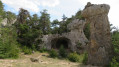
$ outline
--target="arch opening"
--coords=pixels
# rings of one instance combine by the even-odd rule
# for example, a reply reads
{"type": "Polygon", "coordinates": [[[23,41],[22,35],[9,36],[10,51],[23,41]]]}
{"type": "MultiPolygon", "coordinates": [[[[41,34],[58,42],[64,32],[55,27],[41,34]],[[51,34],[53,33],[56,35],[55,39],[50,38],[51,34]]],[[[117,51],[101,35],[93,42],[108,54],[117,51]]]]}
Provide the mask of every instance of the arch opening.
{"type": "Polygon", "coordinates": [[[70,46],[70,42],[71,43],[69,39],[64,37],[60,37],[62,38],[56,38],[51,41],[51,47],[55,49],[59,49],[62,45],[65,49],[69,49],[70,46]]]}

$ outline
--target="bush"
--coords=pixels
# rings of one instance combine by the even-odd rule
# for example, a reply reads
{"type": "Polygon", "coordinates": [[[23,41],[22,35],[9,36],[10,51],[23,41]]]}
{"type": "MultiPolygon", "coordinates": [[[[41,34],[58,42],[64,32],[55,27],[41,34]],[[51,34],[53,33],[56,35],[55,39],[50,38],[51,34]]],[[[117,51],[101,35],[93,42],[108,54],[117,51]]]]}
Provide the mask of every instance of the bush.
{"type": "Polygon", "coordinates": [[[68,59],[73,62],[79,62],[79,55],[76,53],[71,53],[68,55],[68,59]]]}
{"type": "Polygon", "coordinates": [[[112,37],[112,42],[114,49],[114,57],[112,59],[111,64],[110,62],[110,67],[119,67],[119,30],[117,28],[114,32],[113,30],[112,37]]]}
{"type": "Polygon", "coordinates": [[[0,42],[0,58],[4,59],[5,58],[18,58],[19,56],[19,51],[18,47],[14,44],[10,45],[12,44],[6,43],[6,44],[2,42],[0,42]]]}
{"type": "Polygon", "coordinates": [[[14,48],[12,47],[10,51],[7,53],[7,57],[10,58],[18,58],[19,56],[19,49],[18,48],[14,48]]]}
{"type": "Polygon", "coordinates": [[[110,67],[119,67],[119,61],[118,63],[116,57],[114,57],[114,59],[113,57],[110,65],[110,67]]]}
{"type": "Polygon", "coordinates": [[[32,54],[32,49],[28,48],[29,47],[24,46],[22,50],[24,53],[25,54],[32,54]]]}
{"type": "Polygon", "coordinates": [[[59,55],[58,54],[54,49],[51,49],[50,53],[49,51],[49,56],[53,58],[55,58],[59,55]]]}
{"type": "Polygon", "coordinates": [[[66,52],[63,45],[61,45],[59,50],[59,54],[62,58],[66,58],[67,56],[66,52]]]}
{"type": "Polygon", "coordinates": [[[3,29],[2,27],[0,34],[1,34],[0,41],[0,58],[4,59],[5,58],[18,58],[19,56],[19,50],[17,46],[18,44],[16,40],[16,34],[14,29],[5,27],[3,29]]]}
{"type": "Polygon", "coordinates": [[[40,51],[41,53],[46,52],[47,52],[47,49],[45,48],[41,48],[40,51]]]}
{"type": "Polygon", "coordinates": [[[87,64],[88,56],[88,54],[86,53],[84,53],[83,61],[82,62],[83,64],[87,64]]]}

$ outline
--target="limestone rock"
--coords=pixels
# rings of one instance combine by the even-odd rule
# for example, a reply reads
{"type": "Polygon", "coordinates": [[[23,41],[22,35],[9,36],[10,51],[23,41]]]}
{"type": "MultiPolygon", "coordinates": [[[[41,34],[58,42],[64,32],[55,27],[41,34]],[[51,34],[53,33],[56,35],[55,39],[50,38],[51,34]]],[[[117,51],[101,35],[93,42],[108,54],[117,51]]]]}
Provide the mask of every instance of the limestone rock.
{"type": "Polygon", "coordinates": [[[2,20],[1,23],[2,26],[6,26],[7,24],[7,18],[6,18],[2,20]]]}
{"type": "MultiPolygon", "coordinates": [[[[82,44],[81,47],[84,48],[86,47],[86,42],[88,42],[88,41],[83,32],[83,28],[85,24],[84,20],[80,20],[76,19],[73,21],[69,24],[68,24],[67,28],[68,27],[69,30],[70,28],[71,32],[65,33],[60,34],[62,35],[58,34],[45,35],[42,40],[43,40],[44,43],[46,48],[50,50],[53,46],[51,45],[56,45],[56,44],[61,45],[58,43],[65,41],[63,42],[67,42],[64,44],[67,44],[67,47],[73,51],[77,51],[77,43],[80,42],[82,44]]],[[[54,46],[55,47],[57,46],[54,46]]]]}
{"type": "Polygon", "coordinates": [[[101,66],[108,65],[111,60],[112,55],[113,51],[112,45],[111,42],[110,29],[110,25],[108,19],[108,15],[107,17],[110,7],[110,6],[106,4],[98,4],[100,5],[93,4],[92,6],[86,7],[82,12],[82,16],[87,20],[85,21],[90,23],[90,33],[91,31],[90,36],[90,41],[88,49],[88,64],[97,65],[101,66]]]}
{"type": "Polygon", "coordinates": [[[16,22],[16,19],[12,19],[11,22],[8,22],[8,19],[6,18],[2,20],[1,23],[2,26],[10,26],[16,22]]]}

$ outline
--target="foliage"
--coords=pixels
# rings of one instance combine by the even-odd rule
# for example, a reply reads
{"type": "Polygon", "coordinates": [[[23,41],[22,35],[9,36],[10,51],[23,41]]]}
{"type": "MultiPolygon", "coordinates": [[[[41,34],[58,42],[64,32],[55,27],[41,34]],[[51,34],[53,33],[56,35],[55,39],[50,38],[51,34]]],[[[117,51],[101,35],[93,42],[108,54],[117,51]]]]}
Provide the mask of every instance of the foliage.
{"type": "Polygon", "coordinates": [[[22,24],[26,23],[27,19],[30,19],[30,15],[28,11],[22,8],[20,8],[19,15],[18,13],[17,20],[18,24],[22,24]]]}
{"type": "Polygon", "coordinates": [[[16,15],[13,13],[9,11],[6,12],[7,23],[9,24],[13,22],[16,18],[16,15]]]}
{"type": "Polygon", "coordinates": [[[61,45],[59,50],[59,54],[62,58],[66,58],[67,56],[66,52],[63,45],[61,45]]]}
{"type": "Polygon", "coordinates": [[[119,55],[119,32],[117,31],[113,31],[112,36],[112,44],[114,45],[114,49],[115,53],[118,53],[119,55]]]}
{"type": "Polygon", "coordinates": [[[114,57],[114,59],[113,57],[110,65],[110,67],[119,67],[119,61],[118,63],[116,57],[114,57]]]}
{"type": "Polygon", "coordinates": [[[51,22],[51,26],[52,30],[51,33],[54,34],[60,33],[60,27],[59,29],[60,23],[57,19],[55,20],[53,20],[52,24],[51,22]]]}
{"type": "MultiPolygon", "coordinates": [[[[32,16],[30,16],[29,12],[26,10],[21,8],[19,12],[16,24],[17,32],[18,36],[17,40],[21,45],[29,48],[30,49],[34,50],[37,49],[38,45],[40,41],[39,42],[39,37],[43,36],[42,35],[42,32],[39,25],[39,16],[38,18],[37,14],[35,14],[32,16]]],[[[27,50],[25,50],[29,52],[28,48],[27,50]]]]}
{"type": "Polygon", "coordinates": [[[119,67],[119,31],[116,27],[112,27],[113,29],[111,31],[114,29],[116,29],[111,33],[113,48],[114,46],[114,57],[113,57],[111,62],[110,65],[112,67],[119,67]]]}
{"type": "Polygon", "coordinates": [[[50,24],[51,26],[50,21],[50,16],[47,12],[47,10],[43,10],[41,13],[41,15],[39,20],[40,24],[39,22],[40,26],[40,27],[44,35],[52,33],[49,31],[51,31],[50,24]]]}
{"type": "Polygon", "coordinates": [[[4,9],[4,6],[2,2],[1,1],[1,0],[0,1],[0,18],[2,18],[2,19],[6,17],[4,9]]]}
{"type": "Polygon", "coordinates": [[[55,58],[59,55],[58,54],[54,49],[51,49],[50,53],[49,51],[49,56],[53,58],[55,58]]]}
{"type": "MultiPolygon", "coordinates": [[[[62,20],[63,21],[54,20],[52,23],[53,28],[52,29],[52,33],[55,34],[57,33],[60,34],[68,32],[70,32],[70,31],[67,27],[67,25],[73,21],[74,19],[78,19],[83,20],[85,19],[81,16],[81,10],[79,10],[75,15],[69,18],[67,18],[63,13],[62,20]]],[[[87,31],[86,29],[86,33],[89,34],[87,31]]],[[[87,34],[87,36],[88,36],[88,35],[87,34]]]]}
{"type": "Polygon", "coordinates": [[[16,31],[12,28],[8,28],[6,27],[1,29],[1,33],[0,34],[1,34],[0,41],[0,58],[17,58],[19,55],[19,50],[17,46],[18,42],[17,44],[16,37],[16,31]]]}
{"type": "Polygon", "coordinates": [[[66,30],[68,30],[67,27],[67,26],[69,22],[67,24],[67,18],[64,14],[62,17],[62,21],[60,23],[59,30],[59,34],[61,34],[69,31],[66,30]]]}
{"type": "Polygon", "coordinates": [[[82,63],[85,64],[87,64],[88,56],[88,55],[85,51],[82,63]]]}
{"type": "Polygon", "coordinates": [[[32,49],[28,48],[29,47],[24,46],[22,50],[24,53],[25,54],[32,54],[32,49]]]}
{"type": "Polygon", "coordinates": [[[90,23],[86,23],[88,24],[85,24],[84,29],[84,33],[87,39],[91,38],[90,37],[90,23]]]}
{"type": "Polygon", "coordinates": [[[40,51],[41,53],[46,52],[47,52],[47,49],[45,48],[41,48],[40,51]]]}
{"type": "Polygon", "coordinates": [[[71,53],[68,55],[68,59],[73,62],[79,62],[80,58],[79,60],[79,55],[78,54],[74,52],[75,53],[71,53]]]}
{"type": "Polygon", "coordinates": [[[75,15],[75,19],[77,19],[84,20],[84,19],[81,15],[81,10],[79,10],[75,15]]]}

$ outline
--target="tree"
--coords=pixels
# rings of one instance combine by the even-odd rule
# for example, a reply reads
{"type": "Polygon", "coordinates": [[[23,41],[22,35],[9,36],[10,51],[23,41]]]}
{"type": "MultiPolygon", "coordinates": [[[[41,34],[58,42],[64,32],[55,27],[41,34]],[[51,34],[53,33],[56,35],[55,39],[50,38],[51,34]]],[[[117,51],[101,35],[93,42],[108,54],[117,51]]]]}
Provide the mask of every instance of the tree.
{"type": "Polygon", "coordinates": [[[65,22],[67,18],[63,13],[62,20],[62,22],[65,22]]]}
{"type": "Polygon", "coordinates": [[[59,24],[60,22],[56,19],[57,20],[53,20],[53,22],[51,24],[52,30],[52,34],[56,34],[60,32],[59,28],[59,24]]]}
{"type": "Polygon", "coordinates": [[[113,57],[110,65],[112,65],[109,67],[118,67],[119,65],[119,29],[113,26],[112,28],[112,24],[110,25],[112,30],[111,31],[112,43],[114,47],[114,57],[113,57]],[[113,30],[115,31],[112,31],[113,30]]]}
{"type": "Polygon", "coordinates": [[[71,22],[73,22],[71,21],[75,18],[72,16],[71,18],[67,18],[64,14],[62,17],[62,21],[60,23],[60,28],[59,26],[60,30],[60,35],[62,33],[69,32],[68,28],[67,30],[67,25],[71,22]]]}
{"type": "Polygon", "coordinates": [[[51,30],[50,27],[50,16],[47,12],[47,10],[45,10],[41,11],[40,21],[39,19],[40,23],[41,29],[44,35],[49,34],[51,30]]]}
{"type": "Polygon", "coordinates": [[[36,47],[37,47],[39,43],[38,44],[38,39],[36,39],[40,36],[41,37],[42,36],[42,32],[39,27],[40,27],[39,24],[39,18],[37,14],[34,14],[32,17],[27,10],[23,9],[22,8],[19,12],[19,17],[17,18],[16,27],[18,31],[18,38],[17,39],[18,41],[21,45],[22,46],[24,47],[25,46],[29,48],[34,50],[35,48],[36,47]]]}
{"type": "Polygon", "coordinates": [[[75,19],[77,19],[84,20],[84,19],[81,15],[81,10],[79,8],[79,10],[75,15],[75,19]]]}
{"type": "Polygon", "coordinates": [[[17,22],[21,24],[24,24],[28,18],[29,19],[30,19],[30,15],[28,11],[22,8],[21,7],[19,13],[17,17],[17,22]]]}
{"type": "Polygon", "coordinates": [[[12,24],[12,23],[16,18],[17,16],[13,13],[9,11],[6,12],[7,23],[12,24]]]}
{"type": "Polygon", "coordinates": [[[33,22],[33,26],[35,26],[39,25],[39,18],[37,14],[33,14],[33,16],[31,20],[33,22]]]}
{"type": "Polygon", "coordinates": [[[1,31],[0,34],[1,34],[0,41],[0,58],[17,58],[19,55],[19,50],[17,46],[18,46],[18,41],[17,43],[16,38],[17,36],[16,31],[14,27],[15,26],[10,26],[12,27],[5,27],[0,30],[1,31]]]}
{"type": "Polygon", "coordinates": [[[4,7],[3,3],[0,1],[0,22],[4,17],[5,19],[5,14],[4,7]]]}

